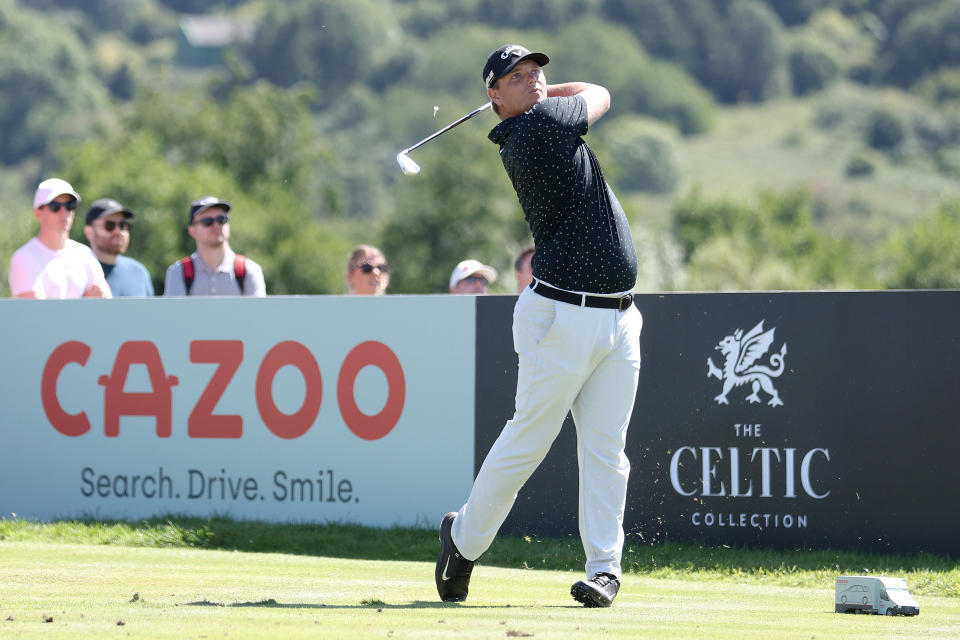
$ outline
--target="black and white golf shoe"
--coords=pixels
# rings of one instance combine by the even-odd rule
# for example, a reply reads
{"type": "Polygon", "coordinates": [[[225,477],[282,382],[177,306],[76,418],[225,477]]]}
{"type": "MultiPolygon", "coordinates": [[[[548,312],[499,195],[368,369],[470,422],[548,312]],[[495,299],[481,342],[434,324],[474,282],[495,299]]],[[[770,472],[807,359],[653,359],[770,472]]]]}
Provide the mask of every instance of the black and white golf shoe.
{"type": "Polygon", "coordinates": [[[583,603],[584,607],[591,608],[607,607],[611,606],[619,590],[620,582],[614,575],[600,572],[595,574],[590,580],[576,582],[571,588],[571,594],[576,601],[583,603]]]}
{"type": "Polygon", "coordinates": [[[441,549],[436,564],[435,575],[438,594],[443,602],[461,602],[467,599],[470,577],[475,562],[467,560],[461,556],[452,538],[451,531],[457,512],[450,512],[444,516],[440,524],[439,535],[441,549]]]}

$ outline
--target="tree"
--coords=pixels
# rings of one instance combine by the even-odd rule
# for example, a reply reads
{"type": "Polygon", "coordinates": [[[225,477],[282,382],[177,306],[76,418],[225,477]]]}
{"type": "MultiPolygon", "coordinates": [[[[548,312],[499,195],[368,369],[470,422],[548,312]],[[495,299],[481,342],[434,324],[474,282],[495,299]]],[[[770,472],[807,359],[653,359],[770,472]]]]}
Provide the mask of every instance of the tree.
{"type": "Polygon", "coordinates": [[[814,201],[808,192],[796,190],[781,195],[762,193],[754,206],[728,201],[707,202],[694,193],[675,208],[673,230],[685,257],[688,286],[707,289],[804,289],[850,287],[869,283],[859,254],[852,250],[850,241],[826,233],[816,226],[813,212],[814,201]]]}
{"type": "MultiPolygon", "coordinates": [[[[282,90],[264,83],[233,88],[221,102],[210,98],[211,87],[202,83],[176,92],[144,90],[112,128],[63,154],[63,175],[77,187],[86,202],[106,195],[122,201],[136,212],[129,255],[141,259],[151,272],[157,292],[162,291],[165,268],[196,248],[185,232],[189,202],[204,195],[216,195],[234,203],[233,246],[263,265],[269,293],[339,293],[343,291],[343,267],[349,247],[350,223],[332,221],[338,201],[326,169],[336,161],[335,154],[316,139],[307,98],[300,89],[282,90]]],[[[73,232],[82,241],[81,224],[73,232]]]]}
{"type": "Polygon", "coordinates": [[[11,0],[0,0],[0,83],[0,129],[3,133],[3,143],[0,147],[0,161],[13,164],[32,156],[49,157],[54,146],[78,139],[86,133],[99,112],[107,107],[107,91],[96,76],[92,60],[88,51],[78,40],[76,32],[69,26],[27,9],[21,9],[11,0]]]}
{"type": "Polygon", "coordinates": [[[644,47],[654,55],[674,61],[699,80],[720,102],[761,101],[781,95],[785,92],[787,78],[782,26],[776,15],[765,5],[755,0],[676,0],[669,2],[653,0],[611,0],[606,7],[606,16],[627,26],[635,32],[644,47]]]}
{"type": "Polygon", "coordinates": [[[594,17],[587,17],[571,24],[559,33],[557,42],[592,42],[591,55],[585,56],[577,49],[559,47],[546,71],[548,82],[562,82],[568,79],[581,80],[603,85],[611,92],[612,99],[610,116],[635,112],[643,113],[672,123],[684,134],[702,133],[708,129],[712,120],[714,104],[710,96],[679,66],[651,59],[634,35],[627,29],[594,17]],[[610,60],[616,60],[616,64],[610,64],[610,60]]]}
{"type": "Polygon", "coordinates": [[[886,247],[880,269],[886,272],[885,283],[888,288],[901,289],[927,289],[960,288],[960,199],[943,203],[937,210],[917,221],[901,235],[893,238],[886,247]]]}
{"type": "Polygon", "coordinates": [[[464,132],[456,131],[431,143],[432,148],[425,147],[418,161],[423,169],[419,175],[409,177],[397,186],[395,210],[383,229],[381,245],[393,268],[390,291],[396,293],[446,293],[450,273],[458,262],[467,258],[474,258],[497,268],[504,277],[495,286],[494,291],[513,291],[508,277],[514,257],[521,247],[529,243],[529,233],[513,189],[498,159],[495,146],[480,136],[469,136],[464,132]]]}
{"type": "Polygon", "coordinates": [[[908,86],[925,73],[960,63],[960,39],[956,38],[960,30],[960,0],[943,0],[928,7],[923,6],[913,11],[904,19],[895,33],[890,46],[880,62],[886,79],[902,86],[908,86]]]}
{"type": "Polygon", "coordinates": [[[839,71],[838,65],[825,48],[812,41],[802,40],[793,46],[789,54],[789,66],[792,82],[793,94],[801,96],[824,89],[837,78],[839,71]]]}
{"type": "Polygon", "coordinates": [[[257,82],[251,85],[233,87],[219,101],[213,98],[209,84],[199,83],[173,91],[147,86],[137,97],[129,109],[121,130],[154,132],[164,143],[167,156],[176,161],[204,161],[224,169],[249,190],[256,184],[283,184],[309,202],[315,214],[332,214],[339,199],[329,191],[336,188],[325,178],[335,160],[333,151],[316,136],[310,105],[314,94],[306,87],[279,89],[265,82],[257,82]]]}
{"type": "Polygon", "coordinates": [[[339,92],[352,83],[365,81],[374,69],[377,49],[391,41],[386,25],[390,19],[390,4],[381,0],[355,0],[345,3],[334,0],[296,0],[292,2],[271,3],[257,30],[254,41],[241,50],[257,75],[283,87],[288,87],[307,81],[320,89],[320,100],[331,102],[339,92]]]}
{"type": "Polygon", "coordinates": [[[787,25],[799,25],[807,22],[811,15],[820,9],[831,3],[831,0],[764,0],[777,14],[783,23],[787,25]]]}

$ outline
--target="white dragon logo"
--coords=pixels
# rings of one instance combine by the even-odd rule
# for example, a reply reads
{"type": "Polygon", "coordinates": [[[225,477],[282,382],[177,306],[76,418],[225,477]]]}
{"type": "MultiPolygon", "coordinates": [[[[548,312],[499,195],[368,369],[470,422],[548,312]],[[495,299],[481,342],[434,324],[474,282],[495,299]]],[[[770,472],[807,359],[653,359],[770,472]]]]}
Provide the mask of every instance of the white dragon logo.
{"type": "Polygon", "coordinates": [[[752,383],[752,393],[745,398],[752,403],[761,402],[758,394],[761,389],[772,398],[767,402],[771,406],[782,406],[783,404],[773,383],[773,378],[779,377],[785,369],[784,359],[787,352],[787,346],[784,342],[779,352],[769,356],[769,362],[774,368],[756,363],[759,358],[767,353],[774,339],[774,328],[764,332],[762,319],[756,326],[744,335],[742,329],[737,329],[734,333],[723,338],[715,348],[723,353],[723,368],[718,368],[713,362],[711,357],[707,359],[708,370],[707,377],[715,377],[723,382],[722,392],[713,399],[720,404],[728,404],[727,395],[734,387],[748,383],[752,383]]]}

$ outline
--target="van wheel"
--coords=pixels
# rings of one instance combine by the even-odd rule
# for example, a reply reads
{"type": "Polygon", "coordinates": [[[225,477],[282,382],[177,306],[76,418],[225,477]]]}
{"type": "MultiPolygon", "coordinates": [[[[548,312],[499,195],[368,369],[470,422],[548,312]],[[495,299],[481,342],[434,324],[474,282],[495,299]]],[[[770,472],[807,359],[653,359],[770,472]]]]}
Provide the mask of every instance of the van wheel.
{"type": "Polygon", "coordinates": [[[893,608],[888,608],[886,611],[886,615],[889,616],[894,616],[895,614],[895,612],[893,608]]]}

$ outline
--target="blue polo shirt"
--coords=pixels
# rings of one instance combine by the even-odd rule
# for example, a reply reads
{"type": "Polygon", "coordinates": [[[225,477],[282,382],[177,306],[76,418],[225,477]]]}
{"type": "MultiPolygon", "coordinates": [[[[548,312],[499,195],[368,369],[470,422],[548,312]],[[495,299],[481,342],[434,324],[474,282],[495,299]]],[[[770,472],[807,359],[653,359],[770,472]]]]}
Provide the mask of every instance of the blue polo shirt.
{"type": "Polygon", "coordinates": [[[605,179],[597,158],[583,139],[588,127],[586,101],[580,96],[546,98],[527,112],[503,121],[490,132],[489,139],[500,146],[501,160],[513,184],[533,236],[536,249],[532,264],[534,276],[554,286],[572,291],[610,294],[633,290],[637,276],[637,259],[629,224],[622,208],[605,179]]]}
{"type": "Polygon", "coordinates": [[[149,273],[145,266],[132,258],[120,255],[115,265],[100,263],[102,267],[108,284],[114,297],[130,296],[135,297],[154,297],[154,290],[149,273]]]}

